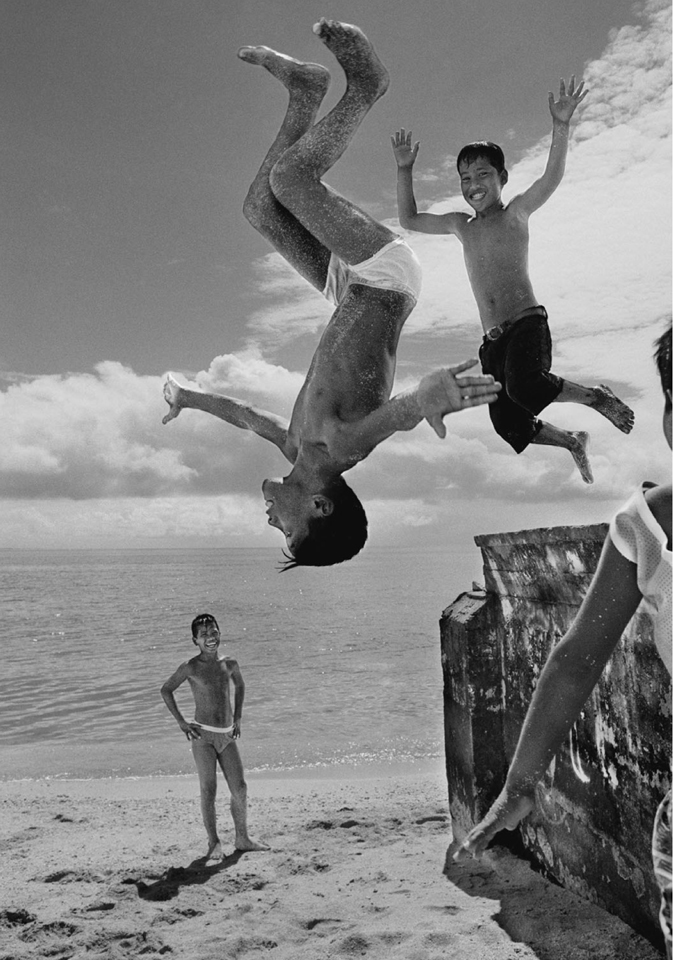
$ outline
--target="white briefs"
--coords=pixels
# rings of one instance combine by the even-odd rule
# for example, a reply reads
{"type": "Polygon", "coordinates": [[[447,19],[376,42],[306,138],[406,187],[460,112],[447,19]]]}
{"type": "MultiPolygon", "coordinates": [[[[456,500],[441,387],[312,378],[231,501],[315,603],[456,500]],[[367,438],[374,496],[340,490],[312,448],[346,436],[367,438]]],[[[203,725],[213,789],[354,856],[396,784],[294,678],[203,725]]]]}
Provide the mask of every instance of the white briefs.
{"type": "Polygon", "coordinates": [[[397,236],[370,258],[357,264],[348,264],[333,253],[330,259],[323,296],[337,306],[344,298],[351,284],[361,284],[382,289],[398,291],[412,297],[415,303],[420,295],[422,276],[421,266],[415,253],[401,236],[397,236]]]}
{"type": "Polygon", "coordinates": [[[216,733],[224,734],[228,734],[232,732],[234,728],[233,724],[226,728],[217,727],[204,724],[199,722],[195,720],[190,721],[205,730],[216,733]]]}

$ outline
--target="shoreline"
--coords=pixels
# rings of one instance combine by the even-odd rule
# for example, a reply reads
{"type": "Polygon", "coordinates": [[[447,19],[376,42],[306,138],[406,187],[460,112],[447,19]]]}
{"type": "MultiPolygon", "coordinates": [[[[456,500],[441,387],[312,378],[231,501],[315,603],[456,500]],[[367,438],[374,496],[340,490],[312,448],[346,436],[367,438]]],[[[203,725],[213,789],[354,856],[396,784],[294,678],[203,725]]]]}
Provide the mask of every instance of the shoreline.
{"type": "MultiPolygon", "coordinates": [[[[339,762],[259,769],[245,769],[245,776],[248,783],[258,784],[267,781],[320,781],[378,779],[420,776],[428,774],[445,775],[444,758],[439,756],[414,759],[380,760],[369,760],[358,762],[339,762]]],[[[196,771],[192,770],[176,773],[153,772],[146,774],[119,773],[101,774],[87,776],[80,773],[48,774],[33,776],[0,776],[0,792],[6,785],[19,784],[57,784],[109,782],[115,783],[124,782],[173,781],[177,783],[188,781],[198,783],[196,771]]]]}
{"type": "Polygon", "coordinates": [[[442,761],[433,761],[434,768],[421,772],[418,764],[360,766],[348,777],[344,769],[298,770],[248,775],[250,834],[270,846],[268,851],[242,854],[234,851],[227,792],[220,778],[217,808],[225,859],[204,863],[205,835],[200,817],[197,776],[4,781],[0,783],[0,842],[6,859],[0,886],[0,955],[25,960],[37,955],[111,960],[172,955],[183,960],[222,960],[223,956],[253,960],[327,960],[366,956],[370,960],[542,960],[659,960],[659,952],[618,919],[546,880],[503,848],[492,848],[482,860],[462,867],[454,864],[446,781],[442,761]]]}

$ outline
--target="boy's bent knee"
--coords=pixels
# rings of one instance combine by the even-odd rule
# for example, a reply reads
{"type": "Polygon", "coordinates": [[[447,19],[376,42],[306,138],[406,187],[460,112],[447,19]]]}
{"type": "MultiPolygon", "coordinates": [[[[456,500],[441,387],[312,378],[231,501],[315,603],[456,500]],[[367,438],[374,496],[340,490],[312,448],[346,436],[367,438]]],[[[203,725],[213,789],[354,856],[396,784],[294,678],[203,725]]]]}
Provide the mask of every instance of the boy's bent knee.
{"type": "Polygon", "coordinates": [[[272,191],[277,200],[286,208],[291,209],[293,203],[299,196],[303,196],[314,187],[325,190],[319,179],[315,177],[310,169],[291,161],[284,155],[277,162],[271,171],[269,177],[269,183],[272,191]]]}

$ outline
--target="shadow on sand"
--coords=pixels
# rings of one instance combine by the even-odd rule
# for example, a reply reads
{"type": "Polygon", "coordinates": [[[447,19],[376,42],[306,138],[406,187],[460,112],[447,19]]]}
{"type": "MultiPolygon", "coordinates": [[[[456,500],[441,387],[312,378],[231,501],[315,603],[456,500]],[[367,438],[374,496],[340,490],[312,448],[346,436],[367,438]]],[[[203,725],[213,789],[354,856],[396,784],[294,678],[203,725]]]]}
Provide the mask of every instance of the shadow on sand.
{"type": "Polygon", "coordinates": [[[170,867],[162,877],[149,884],[141,880],[133,881],[137,888],[139,898],[150,901],[165,901],[175,898],[182,887],[199,885],[206,883],[216,875],[237,864],[243,855],[244,851],[235,850],[232,854],[220,860],[209,863],[205,857],[197,858],[186,867],[170,867]]]}
{"type": "Polygon", "coordinates": [[[447,850],[443,873],[451,883],[470,896],[494,901],[493,918],[513,942],[525,943],[539,960],[648,960],[660,960],[662,954],[655,946],[617,918],[544,877],[526,861],[502,846],[491,846],[481,859],[457,864],[451,859],[458,845],[455,841],[447,850]]]}

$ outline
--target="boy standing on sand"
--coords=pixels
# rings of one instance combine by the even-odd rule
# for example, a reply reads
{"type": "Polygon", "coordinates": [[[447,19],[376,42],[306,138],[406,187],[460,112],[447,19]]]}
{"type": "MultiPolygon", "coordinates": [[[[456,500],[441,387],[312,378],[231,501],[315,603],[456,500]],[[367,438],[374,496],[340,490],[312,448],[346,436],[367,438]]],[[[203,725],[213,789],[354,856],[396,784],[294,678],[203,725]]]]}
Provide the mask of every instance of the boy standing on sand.
{"type": "Polygon", "coordinates": [[[183,663],[162,686],[161,693],[166,705],[191,744],[200,783],[201,809],[208,840],[208,848],[205,859],[223,859],[223,850],[217,833],[215,803],[217,788],[216,765],[220,766],[231,794],[231,811],[235,829],[235,850],[252,851],[269,849],[250,839],[247,829],[247,789],[241,759],[235,740],[239,738],[245,687],[237,661],[220,655],[219,650],[221,639],[217,622],[211,614],[201,614],[192,621],[192,639],[200,651],[198,655],[183,663]],[[195,700],[194,721],[186,721],[175,702],[174,692],[187,679],[195,700]],[[232,711],[230,682],[234,689],[234,706],[232,711]]]}
{"type": "Polygon", "coordinates": [[[356,26],[323,19],[312,28],[344,69],[348,87],[337,105],[316,124],[316,116],[331,81],[328,69],[318,64],[301,62],[263,46],[242,47],[238,55],[244,62],[262,67],[288,90],[289,102],[284,120],[250,188],[244,204],[244,216],[301,275],[337,307],[321,337],[289,421],[239,400],[184,388],[169,376],[163,391],[171,410],[164,419],[166,423],[186,408],[203,410],[240,428],[250,430],[274,444],[293,467],[283,480],[265,480],[262,487],[269,523],[283,532],[289,566],[334,564],[351,558],[364,546],[368,522],[361,504],[342,476],[395,432],[411,430],[425,418],[441,438],[447,434],[442,419],[445,414],[494,400],[499,387],[490,376],[456,376],[477,363],[472,360],[426,375],[416,388],[391,397],[398,342],[404,324],[415,305],[420,289],[420,264],[404,240],[323,183],[322,178],[345,151],[369,110],[387,90],[390,77],[366,36],[356,26]]]}
{"type": "Polygon", "coordinates": [[[588,93],[572,76],[568,86],[561,80],[559,99],[549,93],[549,107],[553,122],[551,145],[545,173],[525,191],[504,205],[500,196],[508,178],[502,148],[486,140],[466,145],[456,158],[463,197],[475,213],[471,215],[458,212],[437,215],[416,212],[412,174],[419,146],[403,128],[391,138],[398,169],[397,186],[399,221],[403,228],[426,233],[456,235],[463,245],[468,277],[476,299],[485,335],[479,352],[483,371],[502,383],[504,389],[488,410],[496,432],[519,454],[531,443],[563,447],[570,452],[586,484],[594,481],[587,454],[588,433],[563,430],[536,418],[550,402],[574,402],[593,408],[626,434],[633,426],[633,412],[605,385],[589,388],[551,374],[551,343],[546,310],[536,300],[528,273],[528,220],[531,214],[546,202],[559,185],[564,174],[571,116],[588,93]]]}

